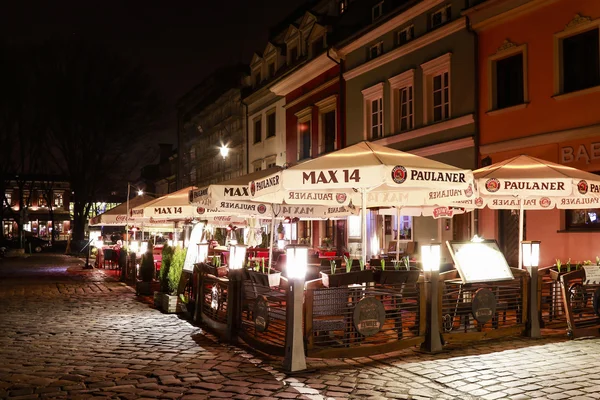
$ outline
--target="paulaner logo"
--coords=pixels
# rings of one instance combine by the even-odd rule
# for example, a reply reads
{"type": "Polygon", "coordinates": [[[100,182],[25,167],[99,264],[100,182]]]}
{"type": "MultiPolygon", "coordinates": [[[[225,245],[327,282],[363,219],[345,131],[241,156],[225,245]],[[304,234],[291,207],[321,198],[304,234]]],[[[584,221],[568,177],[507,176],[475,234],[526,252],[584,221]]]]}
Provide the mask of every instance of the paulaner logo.
{"type": "Polygon", "coordinates": [[[395,166],[392,170],[391,174],[392,178],[393,181],[398,184],[401,184],[405,182],[407,177],[407,171],[405,167],[401,166],[395,166]]]}
{"type": "Polygon", "coordinates": [[[486,181],[485,186],[488,192],[492,193],[497,192],[500,188],[500,184],[499,180],[495,178],[491,178],[486,181]]]}

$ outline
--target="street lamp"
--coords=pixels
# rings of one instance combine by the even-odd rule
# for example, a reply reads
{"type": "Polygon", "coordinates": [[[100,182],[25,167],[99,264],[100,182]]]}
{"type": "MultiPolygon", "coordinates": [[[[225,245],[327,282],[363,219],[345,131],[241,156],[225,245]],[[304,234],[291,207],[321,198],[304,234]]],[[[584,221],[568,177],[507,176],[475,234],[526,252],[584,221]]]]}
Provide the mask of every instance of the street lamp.
{"type": "Polygon", "coordinates": [[[440,256],[441,246],[437,243],[430,244],[421,246],[421,258],[423,269],[428,279],[428,286],[429,290],[427,294],[427,328],[426,337],[421,347],[428,352],[434,353],[442,351],[442,345],[440,337],[440,333],[438,317],[438,303],[440,256]]]}
{"type": "Polygon", "coordinates": [[[242,299],[242,288],[243,268],[246,252],[246,245],[236,244],[229,247],[229,260],[228,264],[229,270],[228,272],[229,284],[227,296],[227,323],[226,340],[234,343],[237,339],[238,332],[241,327],[242,299]]]}
{"type": "Polygon", "coordinates": [[[209,244],[210,243],[207,242],[203,243],[198,243],[198,253],[196,263],[205,263],[208,257],[209,244]]]}
{"type": "Polygon", "coordinates": [[[222,145],[219,150],[220,154],[221,155],[223,159],[225,159],[229,153],[230,149],[225,145],[222,145]]]}
{"type": "Polygon", "coordinates": [[[303,302],[305,278],[307,270],[308,246],[304,245],[288,245],[286,248],[286,267],[288,282],[286,309],[286,333],[284,367],[288,372],[300,371],[306,369],[306,364],[304,348],[303,329],[303,302]]]}
{"type": "Polygon", "coordinates": [[[538,287],[538,272],[540,252],[540,241],[521,241],[523,266],[527,269],[530,274],[530,291],[529,300],[530,310],[529,314],[530,318],[529,331],[529,337],[536,338],[541,336],[539,320],[538,301],[537,291],[538,287]]]}

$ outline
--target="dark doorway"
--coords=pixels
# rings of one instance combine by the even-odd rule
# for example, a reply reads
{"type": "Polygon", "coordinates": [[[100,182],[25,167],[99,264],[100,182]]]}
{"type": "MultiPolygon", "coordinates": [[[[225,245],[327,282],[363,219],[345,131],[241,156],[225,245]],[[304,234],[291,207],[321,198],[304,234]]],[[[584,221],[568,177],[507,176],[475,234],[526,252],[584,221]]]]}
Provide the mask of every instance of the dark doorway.
{"type": "Polygon", "coordinates": [[[336,225],[335,234],[335,242],[337,245],[337,251],[338,255],[342,255],[348,250],[346,240],[346,220],[335,220],[336,225]]]}
{"type": "MultiPolygon", "coordinates": [[[[519,210],[498,210],[499,245],[510,267],[518,268],[519,240],[519,210]]],[[[524,231],[526,227],[526,215],[525,213],[524,226],[524,231]]]]}
{"type": "Polygon", "coordinates": [[[453,218],[453,241],[468,241],[472,238],[470,236],[471,226],[471,213],[465,213],[463,214],[455,215],[453,218]]]}

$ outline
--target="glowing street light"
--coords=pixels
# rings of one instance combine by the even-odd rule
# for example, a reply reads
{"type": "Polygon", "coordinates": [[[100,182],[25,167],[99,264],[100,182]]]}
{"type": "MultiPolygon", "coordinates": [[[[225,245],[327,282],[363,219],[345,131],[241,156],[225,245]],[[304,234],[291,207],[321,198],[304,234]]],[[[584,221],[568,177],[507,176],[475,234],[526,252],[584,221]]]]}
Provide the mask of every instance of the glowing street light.
{"type": "Polygon", "coordinates": [[[137,194],[139,195],[137,196],[142,196],[144,194],[143,190],[139,189],[141,190],[138,190],[137,194]]]}
{"type": "Polygon", "coordinates": [[[224,160],[226,158],[230,150],[226,145],[222,145],[219,150],[220,153],[224,160]]]}

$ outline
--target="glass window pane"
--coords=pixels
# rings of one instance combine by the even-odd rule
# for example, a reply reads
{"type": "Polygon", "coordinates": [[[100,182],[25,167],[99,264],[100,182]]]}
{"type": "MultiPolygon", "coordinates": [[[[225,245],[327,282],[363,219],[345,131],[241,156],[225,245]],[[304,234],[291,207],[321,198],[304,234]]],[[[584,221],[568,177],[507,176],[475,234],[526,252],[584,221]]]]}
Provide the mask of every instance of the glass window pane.
{"type": "Polygon", "coordinates": [[[434,121],[440,121],[442,118],[442,108],[440,107],[435,107],[434,110],[434,121]]]}

